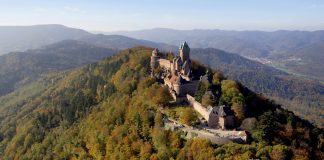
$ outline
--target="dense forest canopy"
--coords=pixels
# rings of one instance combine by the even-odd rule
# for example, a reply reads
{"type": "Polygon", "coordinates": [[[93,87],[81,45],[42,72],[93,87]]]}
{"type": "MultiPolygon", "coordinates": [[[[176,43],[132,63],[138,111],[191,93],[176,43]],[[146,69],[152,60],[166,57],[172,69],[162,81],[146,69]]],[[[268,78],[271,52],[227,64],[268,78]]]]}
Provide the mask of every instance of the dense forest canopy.
{"type": "MultiPolygon", "coordinates": [[[[219,101],[230,106],[234,110],[239,121],[243,121],[241,126],[250,132],[252,141],[248,144],[240,144],[230,143],[223,145],[214,145],[206,139],[197,138],[188,140],[181,138],[182,133],[163,129],[162,119],[163,115],[158,111],[158,107],[168,107],[170,98],[166,89],[150,77],[150,56],[153,48],[136,47],[127,49],[116,55],[98,62],[66,72],[50,74],[42,77],[37,81],[0,99],[0,159],[180,159],[250,159],[254,158],[265,159],[324,159],[324,131],[296,116],[291,112],[283,109],[272,101],[252,92],[247,88],[233,80],[228,80],[217,72],[213,72],[213,85],[218,87],[219,101]],[[256,118],[256,123],[247,123],[256,118]]],[[[194,62],[194,68],[205,69],[203,65],[194,62]]],[[[209,104],[208,97],[201,95],[201,100],[209,104]]],[[[190,111],[185,110],[184,115],[191,115],[190,111]]]]}
{"type": "Polygon", "coordinates": [[[214,69],[219,70],[230,79],[236,80],[243,84],[250,89],[257,93],[259,93],[280,103],[283,107],[308,120],[322,128],[324,127],[324,121],[323,117],[324,113],[323,109],[324,103],[324,85],[314,81],[301,79],[271,67],[244,58],[221,50],[210,48],[205,49],[193,49],[191,54],[193,59],[197,59],[202,63],[207,65],[214,69]]]}

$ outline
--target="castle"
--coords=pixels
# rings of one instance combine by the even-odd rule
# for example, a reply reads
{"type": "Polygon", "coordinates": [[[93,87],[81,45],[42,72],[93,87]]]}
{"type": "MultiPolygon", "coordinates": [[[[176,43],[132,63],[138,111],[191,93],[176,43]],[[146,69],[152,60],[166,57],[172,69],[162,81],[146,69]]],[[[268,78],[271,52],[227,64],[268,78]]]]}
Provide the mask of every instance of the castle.
{"type": "Polygon", "coordinates": [[[187,43],[185,42],[179,47],[179,56],[174,57],[172,60],[165,59],[163,54],[159,52],[157,48],[153,50],[150,63],[152,71],[152,75],[154,75],[157,69],[163,70],[163,73],[158,78],[162,79],[164,84],[168,86],[170,92],[176,103],[181,103],[185,102],[193,106],[195,110],[201,114],[207,122],[209,127],[215,128],[219,126],[223,129],[232,127],[234,123],[233,118],[233,112],[231,112],[230,108],[226,106],[219,106],[215,107],[209,106],[205,107],[201,104],[195,100],[196,99],[190,95],[194,95],[200,82],[207,79],[207,75],[203,76],[198,79],[192,75],[192,64],[190,58],[190,49],[187,43]]]}
{"type": "Polygon", "coordinates": [[[180,56],[178,56],[174,57],[171,61],[163,58],[161,54],[158,49],[154,49],[152,53],[151,60],[152,73],[157,67],[161,67],[165,72],[165,73],[162,77],[164,81],[164,84],[168,86],[175,101],[179,103],[186,101],[186,94],[190,94],[192,95],[195,93],[197,86],[199,82],[198,80],[193,80],[191,68],[191,62],[189,56],[190,52],[190,48],[186,42],[185,42],[180,46],[179,50],[180,52],[180,56]]]}

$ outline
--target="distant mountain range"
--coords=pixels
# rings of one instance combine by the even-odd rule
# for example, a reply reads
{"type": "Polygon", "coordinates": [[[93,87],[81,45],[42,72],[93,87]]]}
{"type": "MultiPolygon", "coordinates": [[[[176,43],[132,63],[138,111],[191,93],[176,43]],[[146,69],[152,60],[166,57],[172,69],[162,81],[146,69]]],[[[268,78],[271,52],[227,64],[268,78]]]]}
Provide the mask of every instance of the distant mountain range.
{"type": "Polygon", "coordinates": [[[162,43],[158,43],[150,41],[145,40],[137,39],[132,38],[119,35],[111,35],[95,34],[97,35],[92,35],[83,37],[78,40],[94,45],[107,48],[118,50],[129,48],[136,46],[147,46],[155,48],[159,48],[166,51],[176,51],[177,49],[177,47],[173,45],[170,45],[162,43]]]}
{"type": "Polygon", "coordinates": [[[141,45],[149,46],[153,47],[164,48],[168,50],[173,50],[177,47],[161,43],[156,43],[151,41],[135,39],[133,38],[117,35],[112,35],[108,36],[100,34],[92,34],[84,30],[79,29],[71,28],[61,25],[35,25],[33,26],[0,26],[0,55],[2,55],[11,52],[24,51],[30,49],[37,49],[44,46],[48,45],[68,39],[78,40],[90,43],[99,46],[112,49],[123,49],[141,45]]]}
{"type": "Polygon", "coordinates": [[[15,52],[1,56],[0,57],[0,96],[12,92],[16,88],[23,84],[31,82],[37,79],[41,74],[64,70],[91,63],[95,62],[105,57],[112,55],[116,51],[109,49],[95,46],[88,44],[84,42],[73,40],[66,40],[50,45],[44,47],[40,49],[30,50],[23,52],[15,52]]]}
{"type": "Polygon", "coordinates": [[[91,34],[83,30],[79,29],[71,28],[61,25],[37,25],[33,26],[0,26],[0,55],[10,52],[19,51],[24,51],[28,49],[35,49],[45,45],[47,45],[61,41],[67,39],[77,39],[91,34]]]}
{"type": "Polygon", "coordinates": [[[38,26],[16,27],[0,27],[0,36],[2,33],[2,42],[0,39],[0,47],[4,50],[11,51],[13,52],[0,56],[0,96],[11,92],[16,88],[24,84],[31,82],[39,77],[42,73],[49,73],[55,71],[60,71],[95,62],[105,57],[110,56],[120,50],[137,46],[146,46],[174,51],[177,47],[161,43],[157,43],[149,41],[136,39],[117,35],[112,35],[92,34],[82,30],[70,28],[60,25],[36,25],[38,26]],[[10,37],[9,41],[5,43],[5,37],[10,37]],[[6,48],[7,44],[11,48],[6,48]],[[14,51],[16,50],[25,50],[23,51],[14,51]],[[30,49],[26,50],[29,45],[30,49]]]}
{"type": "MultiPolygon", "coordinates": [[[[92,34],[82,30],[69,28],[62,26],[52,25],[45,25],[43,26],[32,26],[34,33],[28,33],[29,37],[34,37],[35,41],[31,48],[38,46],[38,49],[26,50],[22,52],[14,52],[0,56],[0,96],[9,93],[23,85],[35,80],[43,74],[59,71],[63,71],[72,68],[86,64],[92,63],[106,57],[113,55],[118,50],[124,49],[136,46],[156,47],[167,52],[170,51],[177,52],[177,48],[174,44],[179,45],[185,40],[191,41],[189,44],[192,49],[191,53],[193,58],[223,72],[227,77],[237,80],[254,91],[261,93],[278,100],[288,108],[309,119],[313,122],[324,115],[323,107],[324,97],[324,86],[318,82],[297,77],[269,66],[243,57],[237,54],[227,53],[229,52],[213,48],[197,49],[193,48],[198,45],[194,39],[176,39],[187,37],[184,35],[176,35],[177,31],[166,32],[164,37],[174,36],[175,41],[171,45],[164,43],[143,40],[117,35],[92,34]],[[43,42],[40,41],[41,34],[36,32],[38,27],[41,33],[47,30],[49,35],[56,32],[55,41],[51,36],[43,37],[43,42]],[[41,45],[46,43],[50,44],[46,46],[41,45]],[[57,35],[65,35],[61,37],[57,35]],[[55,43],[49,43],[56,41],[55,43]]],[[[312,52],[311,56],[305,56],[304,52],[321,49],[322,45],[314,42],[313,47],[306,48],[294,54],[317,60],[320,64],[320,58],[316,58],[316,53],[312,52]]],[[[33,44],[33,38],[28,42],[28,37],[24,37],[25,41],[20,41],[21,37],[11,38],[11,49],[6,49],[13,51],[12,48],[24,49],[20,47],[15,47],[15,45],[28,47],[28,44],[33,44]]],[[[192,30],[194,36],[199,36],[199,33],[207,37],[207,33],[197,30],[197,34],[192,30]]],[[[241,45],[242,48],[250,46],[238,40],[236,44],[241,45]]],[[[226,42],[229,38],[224,37],[217,40],[226,42]]],[[[0,48],[4,48],[5,45],[1,41],[0,48]]],[[[324,125],[324,123],[317,121],[318,124],[324,125]]],[[[321,64],[315,66],[321,69],[321,64]]],[[[9,33],[5,36],[10,37],[9,33]]],[[[311,73],[316,75],[316,72],[311,73]]]]}
{"type": "Polygon", "coordinates": [[[323,48],[324,40],[324,31],[286,31],[284,30],[271,32],[257,31],[237,31],[215,30],[177,30],[161,28],[154,29],[133,31],[125,31],[106,33],[107,34],[117,34],[135,38],[170,44],[177,44],[187,40],[192,48],[217,48],[229,52],[238,54],[245,57],[263,62],[289,72],[307,76],[309,79],[310,77],[324,81],[324,63],[321,63],[324,58],[324,52],[323,48]]]}

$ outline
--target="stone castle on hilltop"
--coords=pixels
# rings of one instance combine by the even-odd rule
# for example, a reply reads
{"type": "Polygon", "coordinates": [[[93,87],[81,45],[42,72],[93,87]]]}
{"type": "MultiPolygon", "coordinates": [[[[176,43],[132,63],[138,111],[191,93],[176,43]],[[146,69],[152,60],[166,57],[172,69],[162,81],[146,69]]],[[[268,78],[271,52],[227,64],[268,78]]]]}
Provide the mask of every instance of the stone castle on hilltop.
{"type": "Polygon", "coordinates": [[[201,103],[197,102],[194,97],[191,96],[196,94],[195,93],[197,89],[200,82],[208,80],[207,74],[198,78],[192,74],[192,64],[190,58],[190,49],[187,43],[185,42],[179,47],[179,56],[175,56],[172,60],[165,59],[163,54],[159,52],[157,48],[153,50],[150,63],[152,71],[153,76],[158,69],[162,70],[162,74],[160,74],[158,78],[163,80],[163,83],[168,86],[170,92],[176,103],[188,103],[198,112],[202,115],[207,122],[209,127],[215,128],[216,127],[220,127],[223,129],[230,128],[234,126],[233,113],[228,106],[216,106],[218,107],[208,106],[204,107],[201,103]]]}
{"type": "Polygon", "coordinates": [[[179,103],[186,101],[186,94],[190,94],[192,95],[195,93],[197,86],[199,82],[198,80],[193,80],[193,78],[191,68],[190,53],[190,49],[187,43],[185,42],[180,46],[179,50],[180,52],[180,56],[177,56],[170,61],[171,60],[164,59],[158,49],[154,49],[152,53],[151,59],[151,63],[152,71],[158,67],[161,67],[165,72],[165,73],[162,77],[164,81],[164,84],[168,86],[175,101],[179,103]]]}

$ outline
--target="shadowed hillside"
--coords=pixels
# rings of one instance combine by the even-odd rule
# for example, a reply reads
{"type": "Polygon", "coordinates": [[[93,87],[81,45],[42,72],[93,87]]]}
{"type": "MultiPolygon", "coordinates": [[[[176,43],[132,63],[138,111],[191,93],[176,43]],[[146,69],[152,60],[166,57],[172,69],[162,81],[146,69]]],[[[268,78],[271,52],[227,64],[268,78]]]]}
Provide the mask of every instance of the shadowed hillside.
{"type": "Polygon", "coordinates": [[[316,81],[300,79],[281,71],[254,61],[252,61],[240,56],[215,49],[208,48],[206,49],[193,49],[192,53],[192,57],[209,66],[215,69],[222,71],[228,78],[237,80],[249,88],[256,92],[278,101],[286,108],[293,111],[299,115],[307,119],[321,127],[324,127],[324,121],[322,120],[324,115],[323,109],[324,95],[324,86],[316,81]]]}
{"type": "Polygon", "coordinates": [[[30,50],[23,52],[19,52],[7,54],[0,57],[0,95],[5,95],[3,94],[9,93],[19,86],[24,84],[29,83],[37,79],[41,74],[69,69],[97,61],[103,58],[111,55],[116,52],[110,49],[103,48],[90,45],[80,41],[70,40],[66,40],[41,48],[43,49],[30,50]]]}

